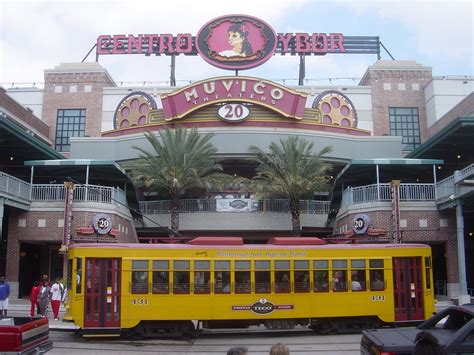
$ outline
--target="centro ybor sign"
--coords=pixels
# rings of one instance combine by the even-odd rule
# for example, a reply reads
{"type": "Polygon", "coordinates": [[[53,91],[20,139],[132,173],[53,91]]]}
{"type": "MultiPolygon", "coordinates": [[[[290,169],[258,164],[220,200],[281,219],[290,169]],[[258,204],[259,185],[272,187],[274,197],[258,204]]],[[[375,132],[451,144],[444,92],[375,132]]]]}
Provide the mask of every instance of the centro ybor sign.
{"type": "Polygon", "coordinates": [[[163,115],[165,120],[170,120],[183,117],[195,110],[204,106],[221,102],[252,102],[259,105],[264,106],[285,116],[302,120],[307,96],[279,85],[270,81],[248,77],[222,77],[201,81],[169,94],[162,96],[163,115]]]}

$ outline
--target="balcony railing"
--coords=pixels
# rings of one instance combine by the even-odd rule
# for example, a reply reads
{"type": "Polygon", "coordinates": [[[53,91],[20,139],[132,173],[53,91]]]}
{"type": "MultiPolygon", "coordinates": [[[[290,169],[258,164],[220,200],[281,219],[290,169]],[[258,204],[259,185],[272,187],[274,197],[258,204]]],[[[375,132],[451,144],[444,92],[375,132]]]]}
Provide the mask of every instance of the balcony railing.
{"type": "MultiPolygon", "coordinates": [[[[66,190],[63,184],[31,184],[2,172],[0,172],[0,191],[30,202],[61,202],[65,201],[65,196],[66,190]]],[[[116,203],[127,205],[125,192],[119,188],[91,185],[76,185],[74,189],[74,201],[88,202],[105,203],[111,204],[116,203]]]]}
{"type": "MultiPolygon", "coordinates": [[[[378,201],[391,201],[391,188],[390,184],[373,184],[359,187],[349,187],[345,189],[343,193],[341,207],[345,207],[350,205],[378,201]]],[[[435,184],[421,184],[400,184],[399,193],[401,201],[424,201],[435,200],[435,184]]]]}
{"type": "MultiPolygon", "coordinates": [[[[216,199],[211,198],[209,199],[184,199],[180,200],[180,213],[193,213],[216,212],[221,213],[217,210],[216,199]]],[[[262,200],[254,200],[251,204],[250,213],[261,212],[289,213],[289,201],[284,199],[266,199],[262,200]]],[[[330,201],[306,200],[300,200],[300,214],[329,214],[330,201]]],[[[169,200],[161,200],[159,201],[140,201],[140,211],[144,214],[169,214],[171,205],[169,200]]]]}

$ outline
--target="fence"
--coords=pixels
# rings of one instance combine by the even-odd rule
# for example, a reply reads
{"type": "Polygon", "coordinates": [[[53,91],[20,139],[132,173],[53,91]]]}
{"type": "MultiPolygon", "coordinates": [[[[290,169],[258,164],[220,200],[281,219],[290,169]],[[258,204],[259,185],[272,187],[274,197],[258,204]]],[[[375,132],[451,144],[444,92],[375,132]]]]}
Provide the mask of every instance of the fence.
{"type": "MultiPolygon", "coordinates": [[[[184,199],[180,200],[180,213],[217,212],[216,207],[216,201],[213,197],[209,199],[184,199]]],[[[251,213],[256,212],[266,212],[289,213],[289,201],[284,199],[265,199],[263,200],[254,200],[252,203],[251,213]]],[[[170,213],[171,204],[171,200],[161,200],[159,201],[140,201],[140,209],[143,214],[165,214],[170,213]]],[[[305,214],[329,214],[330,201],[304,200],[300,200],[300,213],[305,214]]]]}

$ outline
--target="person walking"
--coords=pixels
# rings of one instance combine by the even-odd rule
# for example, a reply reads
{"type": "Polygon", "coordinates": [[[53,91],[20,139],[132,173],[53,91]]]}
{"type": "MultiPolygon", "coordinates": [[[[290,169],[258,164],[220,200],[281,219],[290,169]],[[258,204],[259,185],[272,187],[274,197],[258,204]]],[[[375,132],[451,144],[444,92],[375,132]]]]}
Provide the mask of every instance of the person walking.
{"type": "Polygon", "coordinates": [[[38,296],[41,289],[41,288],[38,281],[34,281],[30,294],[30,301],[31,307],[30,312],[30,316],[33,317],[35,316],[35,310],[36,308],[38,314],[39,312],[38,296]]]}
{"type": "Polygon", "coordinates": [[[246,355],[248,354],[248,350],[246,347],[240,346],[235,346],[237,347],[232,347],[227,351],[227,355],[246,355]]]}
{"type": "Polygon", "coordinates": [[[38,300],[40,309],[40,313],[43,318],[47,315],[47,310],[49,302],[51,295],[51,289],[49,286],[47,281],[44,281],[41,287],[40,291],[38,295],[38,300]]]}
{"type": "Polygon", "coordinates": [[[0,276],[0,316],[7,316],[8,307],[8,303],[10,292],[10,286],[4,276],[0,276]]]}
{"type": "Polygon", "coordinates": [[[60,278],[58,277],[55,282],[51,287],[51,305],[53,313],[54,319],[54,320],[58,320],[59,315],[59,311],[60,305],[63,300],[64,288],[63,284],[60,282],[60,278]]]}

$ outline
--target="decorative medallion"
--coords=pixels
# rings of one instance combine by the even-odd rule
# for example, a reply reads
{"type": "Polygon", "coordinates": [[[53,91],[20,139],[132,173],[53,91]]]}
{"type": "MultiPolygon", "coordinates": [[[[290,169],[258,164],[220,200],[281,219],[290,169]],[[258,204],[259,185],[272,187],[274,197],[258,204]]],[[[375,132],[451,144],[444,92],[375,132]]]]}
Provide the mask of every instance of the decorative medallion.
{"type": "Polygon", "coordinates": [[[103,235],[107,234],[111,231],[112,227],[112,222],[110,216],[109,216],[105,214],[97,214],[96,216],[95,214],[93,221],[93,225],[94,229],[98,234],[103,235]]]}
{"type": "Polygon", "coordinates": [[[321,123],[325,124],[342,126],[343,127],[357,127],[357,114],[354,106],[350,99],[345,95],[337,91],[330,90],[323,92],[316,97],[313,103],[313,108],[317,108],[321,110],[323,115],[321,123]]]}
{"type": "Polygon", "coordinates": [[[196,37],[196,47],[201,57],[212,65],[223,69],[236,70],[243,70],[253,68],[262,64],[268,60],[273,54],[276,48],[277,42],[277,38],[275,32],[268,24],[257,18],[244,15],[230,15],[217,18],[207,23],[201,28],[196,37]]]}
{"type": "Polygon", "coordinates": [[[370,218],[368,215],[364,214],[358,214],[353,217],[352,228],[353,232],[356,234],[365,234],[367,231],[370,225],[370,218]]]}
{"type": "Polygon", "coordinates": [[[153,97],[145,92],[135,91],[126,96],[118,105],[114,117],[114,129],[125,128],[135,126],[141,126],[147,124],[149,111],[156,110],[157,106],[153,97]]]}

